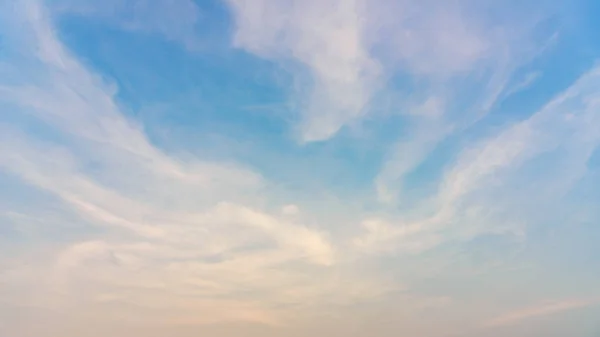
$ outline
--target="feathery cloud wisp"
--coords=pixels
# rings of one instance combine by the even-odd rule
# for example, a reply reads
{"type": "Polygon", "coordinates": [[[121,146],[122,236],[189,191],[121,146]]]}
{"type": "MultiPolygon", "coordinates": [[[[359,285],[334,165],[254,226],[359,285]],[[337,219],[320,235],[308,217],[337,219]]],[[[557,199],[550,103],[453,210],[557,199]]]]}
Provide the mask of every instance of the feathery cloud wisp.
{"type": "MultiPolygon", "coordinates": [[[[534,7],[529,2],[373,0],[328,1],[163,1],[101,2],[0,0],[0,334],[24,336],[186,335],[252,336],[345,335],[365,331],[380,336],[402,333],[417,336],[441,335],[453,331],[477,331],[578,308],[590,311],[597,296],[597,270],[591,267],[597,254],[597,238],[600,125],[598,103],[600,69],[547,46],[565,46],[561,34],[570,33],[554,21],[575,14],[534,7]],[[271,81],[283,67],[294,75],[291,103],[281,104],[281,82],[271,81]],[[294,127],[300,142],[290,142],[283,107],[298,107],[299,118],[294,127]],[[209,35],[237,48],[197,49],[195,43],[209,35]],[[270,106],[274,115],[247,114],[249,97],[258,106],[270,106]],[[162,107],[164,114],[151,117],[145,104],[162,107]],[[560,297],[582,299],[548,304],[543,299],[560,297]],[[525,299],[540,306],[513,310],[525,299]],[[216,27],[210,24],[216,18],[224,18],[216,27]],[[180,90],[186,95],[161,94],[180,90]]],[[[576,38],[568,46],[582,46],[576,38]]]]}

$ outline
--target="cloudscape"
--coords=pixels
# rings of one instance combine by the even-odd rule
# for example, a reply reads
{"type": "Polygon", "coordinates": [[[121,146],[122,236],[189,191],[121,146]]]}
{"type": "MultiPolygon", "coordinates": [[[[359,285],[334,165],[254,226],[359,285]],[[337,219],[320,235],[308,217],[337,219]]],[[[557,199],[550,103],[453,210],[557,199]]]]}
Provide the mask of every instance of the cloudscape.
{"type": "Polygon", "coordinates": [[[600,22],[600,3],[594,0],[101,0],[0,0],[0,337],[211,336],[220,337],[395,336],[430,337],[479,337],[600,336],[600,22]]]}

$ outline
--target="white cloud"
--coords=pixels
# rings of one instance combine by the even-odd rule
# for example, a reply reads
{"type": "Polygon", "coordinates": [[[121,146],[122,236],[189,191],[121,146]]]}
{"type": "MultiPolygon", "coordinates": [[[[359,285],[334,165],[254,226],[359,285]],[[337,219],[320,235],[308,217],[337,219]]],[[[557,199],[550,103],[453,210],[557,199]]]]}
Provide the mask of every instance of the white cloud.
{"type": "Polygon", "coordinates": [[[527,89],[532,85],[542,76],[542,72],[536,71],[538,72],[531,72],[526,74],[519,82],[507,89],[504,95],[507,96],[514,94],[527,89]]]}
{"type": "Polygon", "coordinates": [[[368,25],[367,30],[370,42],[378,48],[384,59],[393,62],[395,66],[415,75],[440,77],[455,76],[481,66],[481,62],[490,56],[489,53],[496,52],[498,47],[496,39],[480,19],[482,12],[473,17],[472,4],[467,1],[450,2],[440,1],[405,1],[376,0],[368,3],[367,14],[368,25]]]}
{"type": "Polygon", "coordinates": [[[526,120],[515,124],[497,135],[484,140],[464,150],[442,179],[437,196],[425,201],[423,207],[410,214],[394,218],[364,223],[366,234],[354,241],[360,248],[377,251],[425,249],[431,248],[446,240],[468,239],[486,232],[506,231],[521,235],[527,226],[535,226],[534,218],[546,214],[543,210],[563,196],[586,172],[587,162],[600,142],[600,130],[597,126],[600,118],[597,96],[600,91],[600,69],[594,68],[584,75],[568,89],[526,120]],[[551,154],[551,161],[541,164],[535,161],[551,154]]]}
{"type": "Polygon", "coordinates": [[[404,125],[408,125],[407,131],[389,153],[375,182],[380,201],[387,203],[402,202],[404,181],[406,176],[417,169],[445,139],[472,126],[488,113],[496,104],[514,91],[508,85],[519,68],[529,62],[542,52],[555,40],[555,36],[540,39],[534,33],[547,14],[543,7],[533,15],[515,16],[514,10],[507,12],[501,3],[476,3],[469,1],[456,1],[452,2],[428,1],[422,2],[381,0],[381,6],[372,6],[375,10],[372,39],[383,55],[387,72],[397,72],[408,76],[415,84],[409,88],[408,92],[393,90],[390,95],[402,97],[396,109],[405,115],[404,125]]]}
{"type": "Polygon", "coordinates": [[[34,2],[26,2],[19,14],[29,31],[10,32],[29,39],[18,39],[20,45],[13,46],[36,56],[9,60],[14,72],[22,72],[21,83],[0,82],[0,98],[9,108],[6,113],[34,118],[45,125],[44,132],[61,134],[57,139],[44,139],[44,134],[21,133],[14,124],[3,125],[0,140],[0,169],[25,183],[52,196],[67,206],[64,218],[78,218],[79,234],[60,243],[48,242],[44,258],[32,255],[14,256],[21,265],[2,275],[1,292],[21,289],[5,299],[4,305],[41,305],[60,312],[81,313],[82,318],[148,320],[164,324],[182,322],[196,324],[229,321],[247,321],[275,324],[299,308],[324,302],[341,304],[375,296],[389,289],[340,265],[336,249],[323,230],[266,211],[257,200],[267,198],[269,183],[251,170],[235,165],[172,157],[149,142],[140,126],[125,117],[113,97],[115,90],[85,68],[63,47],[43,9],[34,2]],[[203,312],[203,317],[195,317],[189,312],[203,312]],[[22,295],[30,289],[36,298],[22,295]],[[319,284],[310,281],[315,277],[321,279],[319,284]],[[287,309],[274,310],[283,304],[287,309]]]}
{"type": "MultiPolygon", "coordinates": [[[[468,21],[469,13],[448,3],[397,1],[394,8],[384,1],[274,2],[258,1],[251,3],[232,0],[239,26],[235,43],[255,54],[286,63],[293,59],[311,69],[314,84],[298,90],[309,99],[302,126],[303,141],[323,140],[364,117],[374,93],[387,79],[386,70],[406,72],[426,85],[405,103],[411,109],[402,114],[415,129],[406,143],[397,143],[377,181],[380,197],[393,203],[383,211],[359,196],[343,195],[330,205],[309,192],[307,205],[281,193],[267,178],[238,163],[209,162],[193,156],[181,157],[168,153],[149,140],[143,126],[127,117],[115,100],[116,88],[83,66],[58,40],[51,21],[34,1],[15,14],[19,29],[7,32],[9,53],[1,55],[0,96],[3,113],[36,122],[36,132],[21,129],[17,118],[0,127],[0,171],[46,197],[28,209],[0,214],[24,229],[19,235],[36,238],[16,249],[0,248],[0,313],[26,307],[24,316],[34,322],[36,312],[60,318],[70,327],[123,325],[153,327],[247,322],[274,325],[346,314],[374,298],[395,303],[385,313],[396,316],[397,311],[418,321],[421,313],[445,309],[447,303],[460,304],[450,293],[421,295],[411,293],[411,283],[419,283],[419,276],[397,274],[435,274],[434,269],[451,265],[452,256],[397,256],[427,252],[447,242],[465,241],[485,233],[509,233],[525,238],[528,228],[560,212],[560,199],[585,172],[588,159],[600,141],[598,102],[600,71],[594,69],[533,116],[483,140],[469,144],[443,176],[437,194],[403,213],[393,210],[403,176],[415,169],[445,136],[471,123],[496,100],[517,63],[494,55],[498,43],[481,23],[468,21]],[[473,83],[486,84],[467,112],[447,109],[461,88],[454,88],[456,78],[475,76],[482,70],[491,70],[473,83]],[[370,253],[396,254],[400,268],[387,264],[396,260],[374,260],[370,253]],[[10,59],[12,47],[24,56],[10,59]]],[[[587,305],[579,301],[566,301],[502,315],[486,324],[497,326],[587,305]]],[[[166,28],[134,10],[134,29],[154,29],[169,36],[166,28]]],[[[24,320],[0,320],[7,332],[24,320]]],[[[192,24],[184,18],[184,36],[192,24]]],[[[101,334],[88,328],[89,336],[101,334]]]]}
{"type": "MultiPolygon", "coordinates": [[[[379,201],[389,204],[401,203],[404,196],[399,194],[403,189],[404,182],[403,180],[406,175],[416,169],[418,165],[422,163],[442,140],[452,131],[452,126],[446,124],[441,120],[429,120],[424,123],[416,126],[416,131],[413,135],[409,136],[409,140],[397,142],[390,150],[384,163],[375,180],[375,186],[379,201]]],[[[437,107],[426,103],[425,109],[440,111],[437,107]]],[[[432,112],[426,112],[426,114],[435,114],[432,112]]],[[[424,110],[416,108],[419,112],[424,110]]]]}
{"type": "Polygon", "coordinates": [[[229,0],[235,16],[237,28],[234,38],[234,45],[263,57],[283,62],[294,60],[300,63],[310,71],[312,78],[307,80],[298,78],[301,82],[299,92],[300,96],[307,99],[307,105],[300,107],[304,110],[300,127],[300,139],[305,142],[325,140],[335,135],[342,127],[359,119],[365,114],[370,98],[380,84],[381,69],[379,63],[370,54],[363,36],[365,22],[363,15],[365,2],[359,0],[309,1],[291,1],[273,2],[261,0],[250,3],[243,1],[229,0]]]}
{"type": "Polygon", "coordinates": [[[475,4],[470,1],[445,2],[441,1],[380,0],[370,1],[286,1],[274,3],[266,1],[247,2],[233,0],[229,2],[237,24],[232,44],[254,54],[280,63],[289,69],[296,69],[295,62],[303,65],[294,74],[298,83],[295,87],[297,100],[309,102],[300,108],[300,137],[303,142],[326,140],[336,135],[343,127],[355,125],[365,118],[371,109],[372,100],[385,86],[396,103],[386,107],[402,114],[406,132],[388,154],[374,183],[379,200],[388,204],[403,203],[404,179],[429,157],[441,141],[475,123],[506,95],[507,85],[517,69],[548,47],[547,41],[534,41],[534,32],[538,23],[544,20],[545,8],[534,15],[514,16],[514,11],[506,11],[503,4],[475,4]],[[410,78],[410,84],[401,91],[385,83],[398,76],[410,78]],[[304,68],[308,69],[312,77],[306,80],[304,68]]]}
{"type": "MultiPolygon", "coordinates": [[[[414,76],[415,84],[409,106],[393,107],[400,110],[414,110],[414,106],[435,99],[442,102],[458,94],[469,85],[485,86],[472,108],[475,116],[494,102],[517,65],[528,57],[524,49],[530,48],[529,31],[516,31],[507,24],[515,24],[503,16],[499,19],[488,13],[499,12],[500,5],[475,6],[471,1],[446,2],[438,1],[383,0],[367,1],[362,0],[294,1],[269,2],[264,0],[251,2],[229,0],[236,22],[233,44],[259,56],[288,65],[295,62],[308,69],[313,77],[305,79],[301,70],[294,74],[300,84],[295,87],[300,100],[307,99],[309,104],[300,107],[302,111],[300,130],[302,141],[318,141],[330,139],[343,127],[357,123],[367,115],[372,98],[390,78],[400,75],[414,76]]],[[[448,113],[445,103],[435,108],[437,115],[448,113]]],[[[392,161],[399,161],[411,155],[401,153],[392,161]]],[[[415,165],[403,164],[408,170],[415,165]]],[[[426,109],[425,117],[429,116],[431,109],[426,109]]],[[[398,178],[390,177],[384,180],[393,180],[398,178]]],[[[467,120],[475,118],[460,117],[467,120]]]]}

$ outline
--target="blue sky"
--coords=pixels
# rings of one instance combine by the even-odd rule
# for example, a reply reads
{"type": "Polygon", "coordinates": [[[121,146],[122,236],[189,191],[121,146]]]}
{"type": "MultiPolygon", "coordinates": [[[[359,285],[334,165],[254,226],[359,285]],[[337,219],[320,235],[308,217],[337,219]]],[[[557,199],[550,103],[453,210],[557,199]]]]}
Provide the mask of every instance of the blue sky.
{"type": "Polygon", "coordinates": [[[139,335],[151,336],[400,336],[596,336],[600,331],[600,149],[600,25],[600,5],[591,0],[560,1],[266,0],[105,0],[0,0],[0,335],[9,337],[139,335]]]}

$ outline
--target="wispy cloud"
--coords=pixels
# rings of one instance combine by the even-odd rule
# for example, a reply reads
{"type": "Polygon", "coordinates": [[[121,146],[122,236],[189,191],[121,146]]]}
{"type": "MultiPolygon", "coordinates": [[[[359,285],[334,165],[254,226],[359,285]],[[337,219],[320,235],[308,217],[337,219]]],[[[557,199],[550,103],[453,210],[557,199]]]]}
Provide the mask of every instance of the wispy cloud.
{"type": "MultiPolygon", "coordinates": [[[[237,27],[233,44],[259,56],[287,64],[297,62],[303,66],[296,73],[299,83],[299,100],[308,99],[308,105],[299,107],[302,111],[300,131],[303,142],[325,140],[335,135],[342,127],[358,123],[369,112],[371,100],[387,81],[401,73],[412,74],[431,82],[428,89],[419,88],[416,100],[430,100],[432,95],[440,93],[441,82],[479,72],[491,72],[490,94],[495,94],[510,74],[506,53],[511,53],[509,37],[496,35],[497,27],[486,27],[474,20],[469,20],[467,1],[450,4],[435,2],[419,4],[409,1],[294,1],[267,5],[265,1],[251,4],[238,1],[229,1],[236,19],[237,27]],[[312,76],[308,79],[304,77],[302,69],[306,67],[312,76]]],[[[415,109],[409,106],[398,106],[397,109],[415,109]]]]}
{"type": "Polygon", "coordinates": [[[421,165],[444,140],[473,126],[485,116],[504,98],[516,90],[510,83],[518,69],[547,49],[553,40],[554,35],[545,36],[540,40],[536,33],[538,26],[551,14],[540,8],[526,20],[507,12],[502,5],[487,3],[482,6],[475,6],[469,1],[443,2],[434,1],[420,5],[408,1],[382,5],[376,17],[389,25],[378,43],[387,53],[386,69],[409,75],[418,85],[410,87],[409,93],[394,91],[392,95],[403,97],[396,109],[406,116],[404,123],[410,127],[388,154],[375,181],[375,185],[380,201],[390,204],[402,202],[405,179],[421,165]],[[400,20],[390,15],[395,12],[404,13],[400,20]]]}
{"type": "Polygon", "coordinates": [[[510,312],[494,318],[484,323],[483,326],[489,328],[516,324],[529,319],[553,315],[563,312],[579,309],[598,304],[600,302],[596,299],[569,299],[571,300],[554,301],[541,304],[536,306],[525,308],[510,312]]]}
{"type": "Polygon", "coordinates": [[[391,96],[393,113],[403,116],[402,123],[409,126],[409,132],[402,135],[389,153],[375,182],[379,200],[389,204],[401,201],[405,177],[422,164],[445,138],[467,128],[480,119],[495,105],[507,87],[516,70],[546,48],[552,34],[540,41],[534,38],[537,27],[546,17],[543,7],[527,18],[515,16],[502,5],[487,3],[479,7],[468,1],[447,2],[431,1],[422,2],[377,0],[371,1],[292,1],[273,4],[262,2],[229,1],[237,24],[232,44],[261,57],[278,62],[295,75],[294,98],[300,111],[299,132],[301,142],[328,140],[345,127],[352,127],[373,116],[382,97],[391,96]],[[398,88],[393,84],[404,78],[411,78],[398,88]]]}
{"type": "Polygon", "coordinates": [[[300,128],[300,139],[305,142],[325,140],[333,136],[344,126],[358,119],[364,115],[371,96],[380,84],[380,65],[370,54],[364,36],[364,21],[361,16],[365,5],[362,1],[298,1],[273,3],[266,1],[247,2],[233,0],[228,2],[232,8],[236,19],[237,29],[234,38],[234,45],[263,57],[286,63],[293,61],[298,62],[310,72],[312,78],[302,78],[302,69],[297,73],[298,89],[301,100],[300,107],[303,111],[300,128]]]}
{"type": "MultiPolygon", "coordinates": [[[[107,70],[64,41],[60,23],[66,13],[115,24],[104,38],[109,45],[111,36],[146,34],[135,46],[142,49],[147,38],[164,38],[179,43],[162,43],[167,56],[174,51],[185,64],[163,62],[161,66],[185,77],[197,62],[213,62],[197,46],[205,2],[133,1],[0,1],[0,267],[0,333],[39,336],[46,320],[59,335],[75,335],[83,325],[88,335],[122,334],[140,326],[159,336],[158,328],[193,327],[192,335],[235,324],[231,331],[214,335],[240,335],[241,323],[266,329],[257,335],[346,334],[357,329],[417,336],[440,335],[458,328],[488,329],[597,304],[594,299],[547,302],[487,319],[482,303],[497,303],[498,295],[474,284],[492,285],[513,295],[527,290],[547,267],[553,273],[564,266],[542,252],[556,248],[546,241],[551,225],[587,238],[562,250],[591,250],[595,233],[581,222],[595,223],[598,175],[600,68],[596,65],[547,91],[539,76],[553,70],[528,66],[556,41],[555,26],[544,19],[558,13],[519,2],[404,0],[223,1],[216,14],[230,8],[231,42],[235,48],[223,52],[215,67],[236,62],[235,70],[265,66],[247,78],[282,68],[294,75],[289,102],[281,98],[280,88],[235,82],[257,105],[216,111],[208,116],[196,106],[158,102],[176,115],[172,122],[187,125],[192,132],[209,130],[212,116],[268,141],[244,145],[246,153],[229,149],[239,135],[225,127],[207,142],[186,139],[168,147],[189,149],[189,153],[173,151],[151,135],[157,132],[119,89],[122,83],[106,78],[107,70]],[[527,87],[539,89],[540,96],[512,95],[515,100],[531,98],[536,108],[520,113],[502,110],[502,100],[527,87]],[[290,142],[279,113],[292,107],[299,113],[294,127],[299,142],[290,142]],[[271,109],[268,123],[249,121],[248,109],[271,109]],[[322,170],[332,170],[330,182],[315,176],[322,170]],[[263,151],[274,155],[264,164],[263,151]],[[345,129],[365,131],[358,137],[345,129]],[[334,160],[340,166],[323,167],[334,160]]],[[[211,101],[237,73],[222,73],[202,64],[203,85],[164,83],[201,100],[211,101]]],[[[593,254],[587,251],[568,260],[575,271],[544,281],[568,293],[596,276],[587,266],[593,254]]],[[[550,285],[531,297],[554,298],[550,285]]],[[[138,59],[140,72],[157,70],[138,59]]],[[[130,49],[112,57],[130,57],[130,49]]],[[[219,100],[237,100],[226,93],[219,100]]],[[[155,103],[154,97],[137,97],[155,103]]]]}
{"type": "MultiPolygon", "coordinates": [[[[67,206],[68,212],[77,215],[83,230],[79,240],[52,247],[49,260],[24,259],[27,271],[18,267],[3,276],[3,282],[11,287],[34,288],[44,295],[26,304],[37,305],[52,297],[53,307],[62,310],[83,305],[92,309],[89,315],[100,312],[108,314],[103,307],[108,304],[125,303],[144,309],[118,313],[135,320],[148,319],[149,309],[161,311],[155,322],[188,321],[192,323],[208,323],[228,320],[276,323],[287,311],[273,309],[281,305],[295,307],[324,301],[343,302],[349,299],[375,296],[381,291],[371,287],[371,281],[357,277],[342,279],[340,274],[353,272],[339,268],[336,249],[321,229],[305,225],[292,218],[262,210],[254,200],[268,184],[260,175],[240,166],[172,157],[150,143],[140,126],[125,117],[114,99],[115,87],[105,83],[79,63],[56,37],[52,24],[42,7],[33,2],[26,2],[17,13],[27,22],[28,32],[17,32],[30,39],[21,39],[18,48],[38,57],[9,60],[15,72],[29,68],[36,69],[36,74],[23,79],[23,84],[1,83],[0,98],[11,107],[7,114],[28,115],[42,122],[47,133],[59,132],[62,136],[52,141],[18,131],[10,124],[3,126],[0,150],[0,167],[24,182],[55,197],[67,206]],[[191,317],[189,311],[206,312],[200,317],[191,317]],[[320,285],[309,281],[316,275],[320,275],[320,285]],[[310,275],[299,272],[303,267],[312,270],[310,275]],[[44,282],[37,282],[45,274],[44,282]]],[[[287,214],[293,213],[293,207],[281,205],[287,214]]]]}
{"type": "Polygon", "coordinates": [[[483,232],[508,231],[521,232],[529,221],[525,220],[528,215],[523,213],[523,206],[527,205],[526,212],[539,213],[543,204],[563,194],[586,172],[586,164],[600,141],[600,131],[598,127],[598,103],[595,99],[598,92],[599,70],[595,68],[583,76],[566,91],[529,118],[510,127],[497,135],[465,149],[444,176],[437,195],[431,200],[426,200],[425,209],[419,211],[428,215],[414,215],[417,219],[378,220],[365,222],[366,236],[356,239],[356,244],[364,248],[371,247],[377,251],[388,246],[395,250],[404,245],[420,250],[433,247],[452,237],[466,239],[483,232]],[[553,153],[552,161],[542,164],[555,166],[545,169],[545,176],[538,181],[522,169],[528,165],[539,165],[535,159],[553,153]],[[525,193],[523,183],[526,178],[529,190],[525,193]],[[511,219],[511,214],[518,214],[519,218],[511,219]],[[498,224],[494,219],[503,219],[498,224]],[[521,204],[514,202],[521,199],[521,204]]]}

